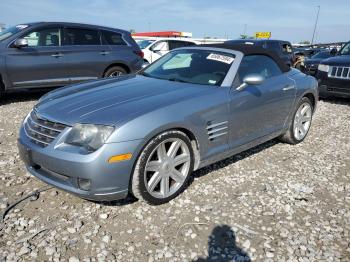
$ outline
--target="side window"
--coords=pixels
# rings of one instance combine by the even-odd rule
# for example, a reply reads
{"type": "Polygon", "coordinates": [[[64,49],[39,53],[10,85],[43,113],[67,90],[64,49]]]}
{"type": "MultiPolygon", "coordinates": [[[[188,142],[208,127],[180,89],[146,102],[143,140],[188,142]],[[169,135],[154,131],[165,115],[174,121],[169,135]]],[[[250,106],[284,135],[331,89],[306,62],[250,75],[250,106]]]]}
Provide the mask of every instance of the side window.
{"type": "Polygon", "coordinates": [[[156,43],[151,47],[152,51],[158,52],[156,51],[169,51],[169,46],[167,41],[161,41],[156,43]]]}
{"type": "Polygon", "coordinates": [[[169,41],[169,50],[172,50],[178,48],[190,46],[195,45],[195,44],[191,42],[181,41],[169,41]]]}
{"type": "Polygon", "coordinates": [[[121,34],[119,33],[114,32],[110,31],[102,31],[103,39],[103,44],[114,45],[127,45],[127,44],[123,39],[121,34]]]}
{"type": "Polygon", "coordinates": [[[28,41],[28,46],[32,47],[47,46],[60,46],[61,44],[61,38],[60,29],[58,28],[47,28],[43,29],[37,30],[31,32],[23,37],[25,39],[28,41]]]}
{"type": "Polygon", "coordinates": [[[243,83],[243,79],[248,75],[253,74],[260,74],[266,79],[283,74],[279,67],[273,59],[267,56],[263,55],[248,55],[250,56],[245,56],[242,60],[237,73],[234,83],[235,87],[243,83]]]}
{"type": "Polygon", "coordinates": [[[65,30],[65,45],[100,45],[100,39],[99,32],[96,30],[83,29],[73,28],[69,28],[65,30]]]}
{"type": "Polygon", "coordinates": [[[291,54],[293,50],[292,51],[292,46],[288,43],[283,43],[282,46],[282,52],[285,54],[291,54]]]}

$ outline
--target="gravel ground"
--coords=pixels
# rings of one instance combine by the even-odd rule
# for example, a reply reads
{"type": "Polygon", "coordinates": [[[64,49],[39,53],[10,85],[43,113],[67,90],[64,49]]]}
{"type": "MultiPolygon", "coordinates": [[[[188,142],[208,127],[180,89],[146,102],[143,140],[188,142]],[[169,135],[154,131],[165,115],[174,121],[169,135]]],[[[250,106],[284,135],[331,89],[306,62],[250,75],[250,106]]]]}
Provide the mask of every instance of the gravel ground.
{"type": "MultiPolygon", "coordinates": [[[[83,200],[56,189],[43,192],[37,201],[25,200],[9,212],[0,234],[0,261],[34,260],[57,261],[112,261],[257,261],[350,261],[350,100],[320,101],[309,135],[304,143],[294,146],[273,141],[195,172],[192,181],[184,193],[170,203],[155,207],[136,201],[131,198],[113,203],[96,203],[83,200]]],[[[4,210],[7,206],[36,189],[46,185],[28,174],[18,156],[16,141],[19,124],[38,99],[41,93],[27,95],[23,93],[8,96],[0,107],[0,211],[4,210]]]]}

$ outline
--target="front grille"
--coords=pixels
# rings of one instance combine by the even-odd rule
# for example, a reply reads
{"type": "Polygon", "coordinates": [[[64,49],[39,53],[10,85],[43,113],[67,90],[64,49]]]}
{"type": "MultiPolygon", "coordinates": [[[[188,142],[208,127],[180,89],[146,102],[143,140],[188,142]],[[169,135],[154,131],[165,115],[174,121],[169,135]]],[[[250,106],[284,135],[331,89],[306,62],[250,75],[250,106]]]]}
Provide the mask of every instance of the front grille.
{"type": "Polygon", "coordinates": [[[44,119],[40,119],[36,114],[34,111],[32,111],[24,124],[24,129],[26,134],[31,141],[36,144],[42,147],[45,147],[49,145],[66,127],[66,125],[49,121],[44,119]]]}
{"type": "Polygon", "coordinates": [[[329,78],[346,79],[350,79],[350,67],[335,66],[331,66],[329,71],[328,76],[329,78]]]}

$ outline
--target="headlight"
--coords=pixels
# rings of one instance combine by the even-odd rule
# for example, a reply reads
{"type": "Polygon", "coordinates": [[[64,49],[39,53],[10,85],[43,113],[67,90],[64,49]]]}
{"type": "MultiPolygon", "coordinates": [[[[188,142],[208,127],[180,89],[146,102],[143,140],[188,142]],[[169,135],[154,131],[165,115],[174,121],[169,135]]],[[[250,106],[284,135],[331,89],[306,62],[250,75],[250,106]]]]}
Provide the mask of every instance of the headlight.
{"type": "Polygon", "coordinates": [[[85,124],[76,124],[68,134],[66,138],[65,143],[82,147],[86,149],[91,152],[95,151],[101,147],[107,140],[114,130],[114,127],[101,125],[85,124]]]}
{"type": "Polygon", "coordinates": [[[328,73],[329,69],[329,65],[319,64],[318,69],[319,71],[326,72],[328,73]]]}

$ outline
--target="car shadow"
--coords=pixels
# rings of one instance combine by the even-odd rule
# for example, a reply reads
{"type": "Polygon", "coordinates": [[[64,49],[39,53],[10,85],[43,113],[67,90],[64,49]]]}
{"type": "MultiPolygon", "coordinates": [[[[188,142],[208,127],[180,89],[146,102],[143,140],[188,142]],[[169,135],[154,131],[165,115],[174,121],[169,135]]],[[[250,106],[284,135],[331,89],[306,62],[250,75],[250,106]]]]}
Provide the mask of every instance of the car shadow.
{"type": "Polygon", "coordinates": [[[250,156],[258,153],[279,143],[279,139],[274,139],[269,141],[255,147],[242,152],[238,154],[232,156],[200,169],[195,171],[190,178],[188,186],[192,183],[195,178],[199,178],[217,170],[224,168],[228,166],[246,158],[250,156]]]}
{"type": "Polygon", "coordinates": [[[248,254],[241,248],[237,246],[235,232],[227,225],[219,225],[214,228],[211,234],[208,238],[208,257],[200,257],[192,262],[208,262],[212,261],[229,262],[250,262],[251,260],[248,254]]]}
{"type": "Polygon", "coordinates": [[[8,104],[16,103],[21,102],[25,102],[38,100],[39,98],[48,92],[52,90],[53,89],[42,89],[38,90],[29,90],[31,91],[25,90],[14,91],[7,93],[5,93],[0,99],[0,106],[8,104]]]}

